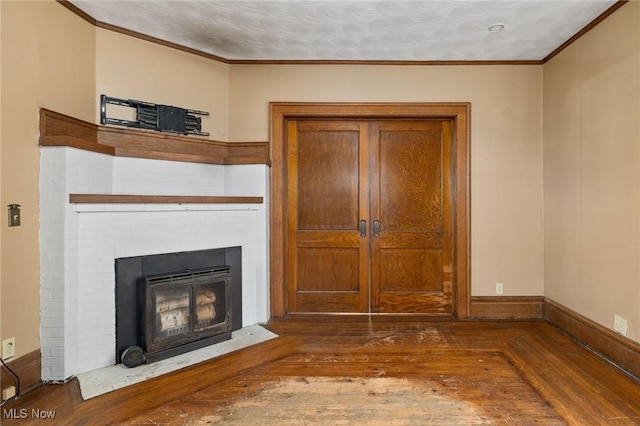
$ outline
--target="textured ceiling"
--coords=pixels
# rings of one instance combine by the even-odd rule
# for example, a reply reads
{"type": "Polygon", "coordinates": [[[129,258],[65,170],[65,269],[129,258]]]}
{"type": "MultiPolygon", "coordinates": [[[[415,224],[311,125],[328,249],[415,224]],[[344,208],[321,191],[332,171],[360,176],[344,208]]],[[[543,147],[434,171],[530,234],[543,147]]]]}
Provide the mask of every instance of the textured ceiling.
{"type": "Polygon", "coordinates": [[[307,0],[273,1],[228,1],[156,0],[152,1],[92,0],[72,0],[71,3],[99,22],[110,24],[230,60],[335,60],[382,61],[541,60],[614,4],[616,0],[529,0],[469,1],[459,0],[437,1],[398,0],[322,1],[307,0]],[[498,23],[505,25],[503,31],[493,34],[487,28],[498,23]]]}

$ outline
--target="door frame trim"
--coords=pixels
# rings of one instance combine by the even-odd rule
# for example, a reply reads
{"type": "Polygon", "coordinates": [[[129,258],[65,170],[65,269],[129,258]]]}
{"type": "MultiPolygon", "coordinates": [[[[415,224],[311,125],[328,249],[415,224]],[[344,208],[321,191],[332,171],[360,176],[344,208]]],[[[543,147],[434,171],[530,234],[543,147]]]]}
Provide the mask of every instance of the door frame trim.
{"type": "Polygon", "coordinates": [[[398,119],[402,118],[421,119],[443,118],[452,120],[452,134],[454,171],[452,188],[454,212],[453,225],[454,263],[453,267],[456,280],[453,287],[454,307],[454,315],[459,319],[469,318],[470,308],[470,241],[471,234],[470,223],[470,146],[471,126],[470,122],[471,104],[467,102],[455,103],[314,103],[270,102],[270,132],[269,141],[271,165],[270,172],[270,198],[269,202],[270,214],[269,234],[270,244],[270,313],[272,318],[281,318],[287,314],[286,263],[287,243],[286,239],[287,213],[287,199],[286,192],[287,176],[286,139],[286,120],[297,118],[370,119],[398,119]]]}

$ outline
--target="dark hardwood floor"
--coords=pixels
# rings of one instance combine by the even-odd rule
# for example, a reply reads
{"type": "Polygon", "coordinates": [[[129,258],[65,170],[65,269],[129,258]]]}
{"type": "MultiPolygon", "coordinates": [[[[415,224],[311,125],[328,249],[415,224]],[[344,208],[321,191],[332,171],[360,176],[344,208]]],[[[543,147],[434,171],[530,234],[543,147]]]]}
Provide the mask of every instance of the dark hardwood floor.
{"type": "Polygon", "coordinates": [[[372,321],[352,316],[328,317],[302,317],[270,322],[266,327],[282,337],[83,402],[76,379],[66,384],[43,386],[4,406],[2,424],[62,424],[85,425],[123,424],[335,424],[338,420],[343,424],[506,424],[640,425],[640,383],[544,321],[522,322],[424,322],[411,318],[376,318],[372,321]],[[56,412],[53,420],[37,419],[33,412],[56,412]],[[6,418],[21,414],[26,413],[26,419],[6,418]]]}

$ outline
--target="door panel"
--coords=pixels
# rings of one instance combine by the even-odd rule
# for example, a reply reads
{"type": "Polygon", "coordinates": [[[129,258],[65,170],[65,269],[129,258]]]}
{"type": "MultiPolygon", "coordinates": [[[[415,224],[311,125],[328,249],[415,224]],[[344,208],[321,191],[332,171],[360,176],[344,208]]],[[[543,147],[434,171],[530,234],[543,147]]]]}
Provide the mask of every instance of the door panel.
{"type": "Polygon", "coordinates": [[[450,200],[450,144],[447,121],[382,121],[371,124],[370,135],[371,144],[372,220],[380,221],[380,234],[372,238],[372,311],[392,313],[452,313],[451,239],[450,200]]]}
{"type": "Polygon", "coordinates": [[[378,128],[378,134],[373,133],[379,148],[379,195],[380,219],[387,230],[396,230],[417,232],[426,231],[442,234],[442,146],[440,125],[434,126],[423,123],[399,123],[382,123],[378,128]]]}
{"type": "Polygon", "coordinates": [[[358,266],[358,249],[337,248],[333,249],[325,248],[298,248],[298,258],[299,266],[297,279],[299,292],[348,292],[357,293],[359,289],[358,268],[353,266],[358,266]]]}
{"type": "Polygon", "coordinates": [[[381,269],[380,292],[421,292],[438,291],[442,289],[442,251],[430,249],[382,249],[380,255],[380,261],[385,267],[381,269]]]}
{"type": "Polygon", "coordinates": [[[298,230],[354,230],[359,220],[358,189],[358,171],[359,135],[357,129],[349,130],[314,130],[310,123],[301,123],[298,129],[297,158],[298,162],[298,230]]]}
{"type": "Polygon", "coordinates": [[[366,181],[361,177],[368,174],[367,147],[361,131],[361,124],[357,122],[327,121],[291,121],[288,127],[289,173],[288,191],[289,197],[288,227],[289,231],[288,268],[288,292],[290,311],[295,312],[364,312],[368,311],[369,287],[368,266],[369,250],[366,237],[360,237],[359,226],[361,220],[367,220],[367,212],[361,212],[361,206],[367,204],[366,181]]]}

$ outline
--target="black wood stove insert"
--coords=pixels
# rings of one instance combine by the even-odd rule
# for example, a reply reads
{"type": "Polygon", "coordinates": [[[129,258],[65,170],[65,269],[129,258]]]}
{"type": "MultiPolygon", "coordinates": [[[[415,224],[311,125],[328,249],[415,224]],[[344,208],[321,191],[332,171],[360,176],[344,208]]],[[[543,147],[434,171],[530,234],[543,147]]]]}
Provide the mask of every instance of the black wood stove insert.
{"type": "Polygon", "coordinates": [[[242,327],[242,302],[241,247],[184,252],[116,259],[116,359],[128,367],[153,362],[226,340],[231,339],[231,332],[242,327]]]}

